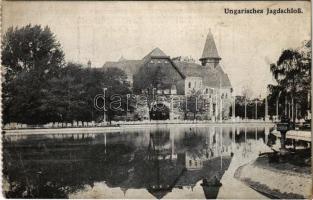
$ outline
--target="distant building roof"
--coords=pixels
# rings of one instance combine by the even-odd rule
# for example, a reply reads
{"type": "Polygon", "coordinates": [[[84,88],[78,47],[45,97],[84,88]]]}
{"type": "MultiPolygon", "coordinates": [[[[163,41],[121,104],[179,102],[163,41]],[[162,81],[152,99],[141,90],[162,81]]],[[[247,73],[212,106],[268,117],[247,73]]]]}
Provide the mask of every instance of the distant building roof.
{"type": "Polygon", "coordinates": [[[128,59],[125,59],[122,55],[118,61],[124,61],[128,59]]]}
{"type": "Polygon", "coordinates": [[[113,62],[109,61],[104,64],[103,67],[103,68],[107,68],[114,67],[121,69],[128,75],[137,73],[138,70],[143,64],[144,63],[143,60],[120,60],[122,61],[113,62]]]}
{"type": "MultiPolygon", "coordinates": [[[[204,67],[199,64],[191,62],[180,61],[179,59],[173,60],[168,56],[159,48],[155,48],[141,60],[127,60],[123,58],[116,62],[106,62],[103,66],[103,68],[116,67],[122,69],[125,73],[129,75],[133,75],[137,74],[140,68],[148,61],[153,58],[161,58],[168,59],[172,64],[172,65],[183,78],[192,76],[193,77],[201,77],[205,86],[216,88],[220,87],[227,88],[231,87],[231,84],[227,74],[223,70],[219,63],[216,67],[210,67],[208,66],[204,67]]],[[[206,44],[206,46],[209,44],[213,44],[213,48],[211,47],[204,50],[204,56],[218,56],[215,44],[211,33],[209,33],[206,44]]]]}
{"type": "Polygon", "coordinates": [[[152,58],[157,58],[161,57],[162,59],[162,57],[166,58],[167,56],[169,59],[169,55],[168,57],[162,50],[157,47],[158,48],[153,49],[150,53],[146,55],[143,59],[145,61],[152,58]]]}
{"type": "Polygon", "coordinates": [[[180,70],[186,77],[202,77],[204,85],[210,87],[217,88],[221,86],[223,88],[228,87],[226,88],[231,87],[231,84],[227,74],[223,72],[223,71],[222,67],[218,64],[216,68],[204,67],[200,65],[195,63],[181,62],[175,62],[176,65],[180,70]]]}
{"type": "Polygon", "coordinates": [[[221,58],[218,53],[215,42],[213,36],[213,35],[210,30],[207,36],[203,51],[202,56],[200,59],[201,60],[209,58],[221,59],[221,58]]]}

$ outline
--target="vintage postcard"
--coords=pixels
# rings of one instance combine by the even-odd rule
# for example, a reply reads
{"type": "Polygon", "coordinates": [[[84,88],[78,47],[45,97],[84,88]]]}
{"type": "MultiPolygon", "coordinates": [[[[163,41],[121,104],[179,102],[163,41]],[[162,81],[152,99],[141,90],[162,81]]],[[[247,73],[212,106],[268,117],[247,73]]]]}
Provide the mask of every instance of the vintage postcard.
{"type": "Polygon", "coordinates": [[[311,74],[312,49],[311,44],[311,1],[196,1],[180,2],[59,1],[3,1],[1,22],[2,126],[2,192],[3,198],[137,199],[311,199],[312,194],[311,74]]]}

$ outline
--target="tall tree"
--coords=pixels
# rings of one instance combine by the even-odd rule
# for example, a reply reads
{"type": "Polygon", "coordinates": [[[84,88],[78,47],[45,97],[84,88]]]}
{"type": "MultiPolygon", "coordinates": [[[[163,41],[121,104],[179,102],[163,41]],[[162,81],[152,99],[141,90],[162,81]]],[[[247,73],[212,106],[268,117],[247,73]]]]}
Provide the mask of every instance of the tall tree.
{"type": "Polygon", "coordinates": [[[291,111],[293,114],[293,121],[294,123],[296,118],[295,111],[295,106],[300,103],[304,99],[306,99],[307,92],[310,87],[309,78],[307,78],[311,76],[310,67],[302,55],[297,51],[292,49],[288,49],[283,51],[278,60],[276,64],[271,64],[270,69],[274,77],[277,82],[277,86],[269,86],[273,93],[277,93],[274,95],[278,98],[279,95],[284,95],[285,99],[289,99],[289,104],[291,104],[291,111]]]}
{"type": "Polygon", "coordinates": [[[2,41],[2,64],[5,68],[6,73],[5,75],[6,81],[14,79],[20,72],[25,71],[30,72],[28,71],[36,70],[41,79],[47,78],[55,75],[58,73],[58,69],[64,65],[64,54],[61,48],[60,44],[56,39],[55,35],[51,31],[49,27],[47,26],[43,28],[39,25],[32,26],[28,25],[20,28],[16,27],[17,28],[10,27],[5,34],[2,41]]]}
{"type": "Polygon", "coordinates": [[[110,123],[114,116],[121,115],[126,113],[128,107],[131,109],[129,106],[129,102],[127,99],[127,94],[131,94],[130,87],[130,86],[127,80],[127,76],[125,72],[118,68],[108,68],[104,70],[103,75],[103,80],[101,84],[99,86],[102,88],[107,88],[106,95],[106,108],[107,112],[106,112],[109,122],[110,120],[110,123]]]}
{"type": "Polygon", "coordinates": [[[59,75],[59,71],[64,65],[64,55],[60,43],[56,40],[55,36],[48,27],[43,28],[38,25],[33,26],[29,25],[23,27],[9,28],[2,38],[2,63],[4,74],[3,90],[4,122],[13,121],[33,124],[42,123],[48,120],[48,113],[43,104],[45,98],[46,90],[49,90],[48,85],[48,80],[59,75]]]}
{"type": "Polygon", "coordinates": [[[242,95],[244,98],[244,119],[247,119],[247,105],[249,101],[252,96],[253,92],[252,91],[249,87],[250,86],[244,86],[242,90],[242,95]]]}

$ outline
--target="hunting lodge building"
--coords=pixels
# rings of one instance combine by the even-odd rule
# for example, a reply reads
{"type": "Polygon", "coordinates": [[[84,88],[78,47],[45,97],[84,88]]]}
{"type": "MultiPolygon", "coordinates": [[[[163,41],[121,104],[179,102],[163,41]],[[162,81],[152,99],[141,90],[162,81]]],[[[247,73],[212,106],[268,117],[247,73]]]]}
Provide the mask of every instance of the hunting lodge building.
{"type": "Polygon", "coordinates": [[[176,58],[171,58],[158,48],[154,49],[141,60],[127,60],[122,57],[116,62],[106,62],[102,68],[115,67],[120,68],[127,74],[127,78],[132,88],[134,94],[139,96],[150,90],[159,97],[161,96],[164,100],[162,102],[152,101],[147,101],[139,102],[135,112],[140,119],[183,119],[187,116],[180,109],[174,106],[172,100],[176,98],[188,98],[191,94],[200,93],[206,100],[207,104],[205,112],[197,113],[197,119],[218,120],[228,118],[231,106],[233,101],[232,94],[232,87],[228,76],[223,70],[220,64],[221,58],[218,53],[211,30],[207,36],[202,55],[200,59],[201,64],[198,64],[193,61],[183,60],[180,57],[176,58]],[[159,108],[161,103],[164,109],[154,109],[159,108]]]}

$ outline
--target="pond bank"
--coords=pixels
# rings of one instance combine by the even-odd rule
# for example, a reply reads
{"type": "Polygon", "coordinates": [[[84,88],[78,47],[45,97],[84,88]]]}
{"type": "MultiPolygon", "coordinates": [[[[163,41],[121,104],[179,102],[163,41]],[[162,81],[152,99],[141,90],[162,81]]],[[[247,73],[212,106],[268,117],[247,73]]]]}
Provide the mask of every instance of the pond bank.
{"type": "Polygon", "coordinates": [[[264,194],[269,197],[273,198],[286,199],[286,198],[299,199],[309,198],[311,194],[312,187],[310,167],[309,165],[296,165],[290,162],[276,163],[269,163],[268,155],[264,155],[249,163],[242,166],[237,169],[234,175],[236,179],[240,180],[251,188],[264,194]]]}
{"type": "MultiPolygon", "coordinates": [[[[311,136],[312,134],[310,130],[307,131],[303,130],[289,130],[288,132],[287,130],[286,137],[287,139],[291,139],[300,140],[304,141],[311,142],[311,136]]],[[[278,131],[274,130],[273,132],[272,130],[272,134],[279,138],[281,137],[281,133],[278,131]]]]}
{"type": "Polygon", "coordinates": [[[253,122],[241,123],[226,122],[222,123],[205,123],[207,124],[201,123],[169,123],[171,124],[163,123],[139,124],[130,124],[115,126],[91,127],[60,128],[44,128],[22,129],[4,129],[5,135],[21,135],[44,134],[63,134],[86,133],[99,133],[112,132],[129,131],[131,130],[152,128],[161,127],[168,128],[180,126],[178,127],[208,127],[212,126],[221,127],[219,126],[226,127],[234,127],[232,126],[239,127],[245,126],[252,127],[272,127],[275,125],[270,122],[253,122]]]}

